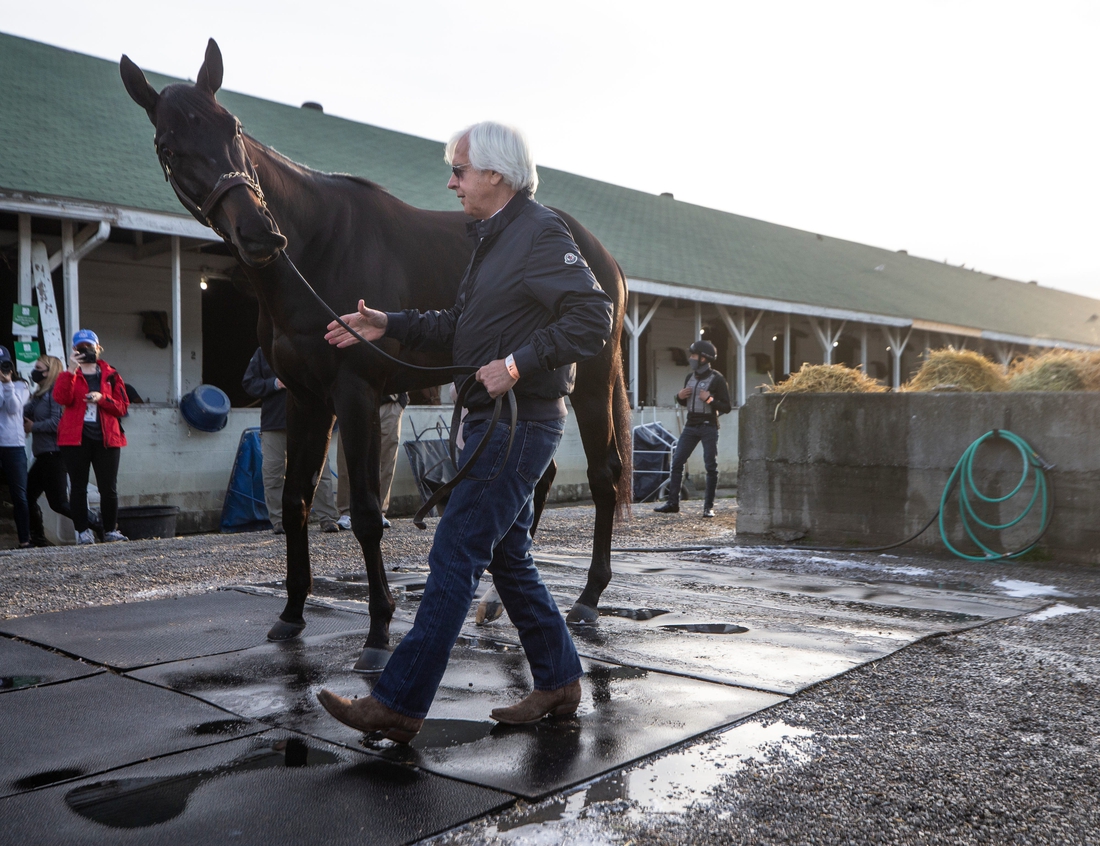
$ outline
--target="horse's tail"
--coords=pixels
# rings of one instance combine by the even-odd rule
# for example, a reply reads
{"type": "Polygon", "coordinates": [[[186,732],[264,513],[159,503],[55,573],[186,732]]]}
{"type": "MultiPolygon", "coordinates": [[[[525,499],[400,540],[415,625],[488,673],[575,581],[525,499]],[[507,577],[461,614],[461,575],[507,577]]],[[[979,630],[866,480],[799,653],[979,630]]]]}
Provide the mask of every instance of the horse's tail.
{"type": "Polygon", "coordinates": [[[621,469],[616,484],[616,500],[615,517],[617,521],[629,518],[633,499],[632,434],[632,413],[627,391],[620,356],[620,363],[612,395],[612,410],[614,438],[621,469]]]}

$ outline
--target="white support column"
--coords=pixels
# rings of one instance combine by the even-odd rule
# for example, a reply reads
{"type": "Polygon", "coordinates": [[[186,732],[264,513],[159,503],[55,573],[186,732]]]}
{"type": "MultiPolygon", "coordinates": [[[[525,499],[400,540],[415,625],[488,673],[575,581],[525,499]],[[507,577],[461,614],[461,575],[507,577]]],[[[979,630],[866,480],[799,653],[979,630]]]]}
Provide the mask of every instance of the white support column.
{"type": "Polygon", "coordinates": [[[702,322],[701,311],[702,309],[700,301],[694,301],[694,331],[693,342],[701,338],[702,336],[702,322]]]}
{"type": "Polygon", "coordinates": [[[63,286],[65,298],[65,336],[66,346],[70,343],[73,336],[80,327],[80,313],[78,263],[70,260],[74,251],[73,222],[67,219],[62,221],[62,239],[61,260],[63,271],[63,286]]]}
{"type": "Polygon", "coordinates": [[[902,327],[892,327],[882,326],[882,331],[889,345],[889,350],[893,357],[892,387],[895,391],[900,387],[901,357],[913,331],[912,326],[910,326],[902,339],[902,327]]]}
{"type": "Polygon", "coordinates": [[[869,361],[868,346],[868,328],[866,324],[861,325],[860,344],[860,364],[865,374],[867,373],[869,361]]]}
{"type": "Polygon", "coordinates": [[[18,214],[18,302],[24,304],[31,304],[33,286],[31,266],[31,217],[27,214],[18,214]]]}
{"type": "Polygon", "coordinates": [[[181,264],[180,241],[179,236],[172,236],[171,241],[172,256],[171,273],[172,329],[172,341],[173,347],[172,364],[173,392],[172,401],[178,403],[182,396],[182,347],[181,324],[181,264]]]}
{"type": "Polygon", "coordinates": [[[790,313],[785,313],[784,318],[784,336],[783,359],[783,371],[784,375],[789,375],[791,371],[791,322],[790,313]]]}
{"type": "Polygon", "coordinates": [[[630,337],[630,353],[629,388],[633,397],[633,407],[636,411],[640,406],[640,400],[638,396],[639,370],[639,357],[640,353],[639,340],[641,334],[657,311],[663,299],[659,297],[653,302],[644,319],[639,322],[639,297],[636,293],[630,295],[629,313],[624,315],[624,325],[630,337]]]}
{"type": "Polygon", "coordinates": [[[817,318],[809,317],[808,319],[823,348],[824,352],[823,358],[826,365],[832,364],[832,352],[846,324],[846,320],[841,322],[835,333],[832,330],[832,322],[831,318],[825,318],[825,326],[823,330],[817,318]]]}
{"type": "Polygon", "coordinates": [[[737,342],[737,407],[743,406],[747,398],[747,390],[746,385],[747,379],[746,348],[747,344],[760,322],[764,313],[762,310],[758,312],[750,327],[746,328],[747,317],[745,309],[738,309],[736,322],[731,316],[727,308],[723,305],[719,304],[717,308],[726,326],[737,342]]]}

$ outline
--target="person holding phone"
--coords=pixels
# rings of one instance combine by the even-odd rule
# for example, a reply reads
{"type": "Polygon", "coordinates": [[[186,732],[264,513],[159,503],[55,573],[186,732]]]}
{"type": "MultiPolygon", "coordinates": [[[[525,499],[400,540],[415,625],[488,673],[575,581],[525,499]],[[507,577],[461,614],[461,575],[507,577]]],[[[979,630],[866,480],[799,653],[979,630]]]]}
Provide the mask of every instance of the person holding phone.
{"type": "Polygon", "coordinates": [[[30,533],[29,510],[27,495],[27,465],[24,427],[22,419],[23,409],[29,394],[28,386],[15,369],[9,350],[0,345],[0,462],[10,493],[20,548],[31,547],[30,533]]]}
{"type": "Polygon", "coordinates": [[[97,335],[89,329],[80,329],[74,335],[68,369],[57,376],[53,396],[63,408],[57,439],[70,480],[70,508],[78,543],[85,544],[95,543],[95,536],[88,523],[87,492],[90,470],[94,469],[101,500],[101,513],[105,542],[128,540],[117,528],[118,499],[116,486],[121,447],[126,446],[126,438],[119,421],[128,412],[129,400],[125,384],[117,371],[101,358],[102,350],[97,335]]]}

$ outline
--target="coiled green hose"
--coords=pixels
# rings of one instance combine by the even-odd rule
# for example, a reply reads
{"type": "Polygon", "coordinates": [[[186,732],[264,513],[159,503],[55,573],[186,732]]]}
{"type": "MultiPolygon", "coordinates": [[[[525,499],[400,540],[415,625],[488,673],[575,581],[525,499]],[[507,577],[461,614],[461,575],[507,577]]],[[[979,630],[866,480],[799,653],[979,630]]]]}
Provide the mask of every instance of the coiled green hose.
{"type": "Polygon", "coordinates": [[[903,540],[879,547],[853,547],[797,546],[792,548],[819,551],[848,552],[881,552],[897,548],[913,541],[927,530],[938,519],[941,538],[946,547],[956,556],[973,561],[993,561],[1018,558],[1033,549],[1049,527],[1053,512],[1046,471],[1053,469],[1023,438],[1008,430],[993,429],[975,440],[966,450],[955,466],[944,488],[937,512],[916,532],[903,540]],[[1016,447],[1024,464],[1020,481],[1012,491],[1002,497],[988,497],[978,489],[973,477],[974,459],[981,445],[992,438],[1004,438],[1016,447]],[[1033,509],[1037,501],[1041,503],[1041,519],[1039,532],[1021,549],[998,553],[977,538],[973,524],[995,531],[1005,530],[1020,523],[1033,509]],[[976,515],[970,499],[974,498],[989,503],[1001,503],[1011,499],[1021,491],[1030,476],[1034,476],[1034,487],[1028,504],[1015,519],[1003,524],[988,523],[976,515]],[[955,488],[959,486],[959,510],[961,522],[968,536],[982,551],[984,555],[971,555],[960,551],[949,541],[943,515],[950,495],[955,488]]]}
{"type": "Polygon", "coordinates": [[[941,497],[938,519],[941,538],[946,547],[956,556],[971,561],[990,561],[1018,558],[1034,548],[1048,527],[1052,515],[1046,471],[1053,466],[1045,462],[1025,440],[1011,431],[994,429],[981,436],[968,447],[954,468],[941,497]],[[977,486],[974,480],[974,465],[975,457],[982,444],[994,438],[1003,438],[1016,447],[1022,461],[1022,472],[1018,483],[1011,491],[1000,497],[987,496],[977,486]],[[1019,550],[1001,553],[990,548],[977,537],[975,525],[991,531],[1002,531],[1015,526],[1031,513],[1037,501],[1041,503],[1040,531],[1028,545],[1019,550]],[[973,501],[997,504],[1010,500],[1023,490],[1030,477],[1035,481],[1029,502],[1016,517],[1004,523],[989,523],[975,513],[973,501]],[[983,555],[972,555],[960,551],[949,540],[944,518],[948,497],[957,485],[960,521],[967,535],[982,551],[983,555]]]}

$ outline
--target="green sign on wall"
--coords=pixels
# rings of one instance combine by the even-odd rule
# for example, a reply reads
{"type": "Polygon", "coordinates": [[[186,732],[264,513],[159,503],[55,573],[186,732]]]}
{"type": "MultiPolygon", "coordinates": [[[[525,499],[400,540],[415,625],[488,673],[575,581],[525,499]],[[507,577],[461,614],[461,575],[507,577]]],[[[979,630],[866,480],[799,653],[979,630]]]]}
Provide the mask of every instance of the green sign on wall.
{"type": "Polygon", "coordinates": [[[25,363],[32,364],[37,361],[41,354],[38,341],[16,341],[14,345],[15,347],[15,356],[17,361],[25,363]]]}
{"type": "Polygon", "coordinates": [[[13,307],[12,320],[13,318],[12,333],[16,336],[33,336],[38,334],[39,310],[37,306],[25,305],[15,303],[13,307]]]}

